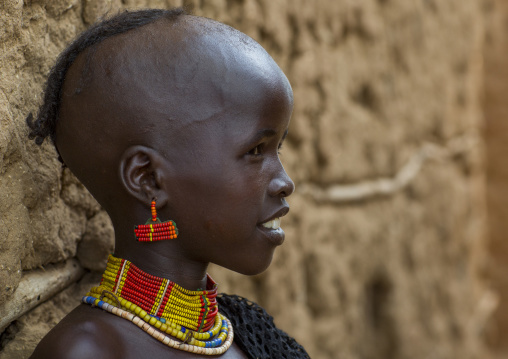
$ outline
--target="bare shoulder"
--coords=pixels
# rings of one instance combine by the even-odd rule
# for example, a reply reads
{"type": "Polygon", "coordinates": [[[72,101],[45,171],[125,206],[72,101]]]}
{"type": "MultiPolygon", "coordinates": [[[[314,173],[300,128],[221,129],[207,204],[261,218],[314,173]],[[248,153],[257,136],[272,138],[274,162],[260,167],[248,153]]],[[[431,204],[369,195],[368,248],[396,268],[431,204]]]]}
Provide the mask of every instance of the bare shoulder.
{"type": "Polygon", "coordinates": [[[103,312],[83,305],[79,306],[70,313],[41,340],[30,359],[43,359],[47,358],[60,359],[74,358],[79,359],[125,358],[123,350],[122,339],[115,326],[103,312]]]}
{"type": "MultiPolygon", "coordinates": [[[[155,358],[203,358],[194,354],[170,348],[153,338],[135,325],[125,319],[119,318],[98,308],[92,308],[86,305],[80,305],[68,315],[43,338],[32,355],[29,359],[66,359],[70,358],[75,359],[103,359],[155,358]]],[[[243,359],[247,357],[234,342],[230,349],[219,358],[223,359],[243,359]]]]}

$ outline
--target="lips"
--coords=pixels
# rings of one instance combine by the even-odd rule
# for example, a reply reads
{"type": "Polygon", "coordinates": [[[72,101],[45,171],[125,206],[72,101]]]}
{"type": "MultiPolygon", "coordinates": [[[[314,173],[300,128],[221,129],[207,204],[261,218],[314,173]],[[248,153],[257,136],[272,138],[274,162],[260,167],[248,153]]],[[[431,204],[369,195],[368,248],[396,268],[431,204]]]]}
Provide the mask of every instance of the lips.
{"type": "Polygon", "coordinates": [[[261,224],[264,228],[273,229],[279,229],[280,227],[281,220],[280,218],[276,218],[274,219],[261,224]]]}
{"type": "Polygon", "coordinates": [[[276,229],[280,228],[281,217],[285,216],[289,211],[289,206],[286,204],[276,212],[261,222],[260,223],[261,226],[265,228],[272,229],[276,229]]]}
{"type": "Polygon", "coordinates": [[[285,236],[283,231],[280,227],[281,221],[281,217],[287,214],[289,210],[289,206],[286,205],[280,209],[258,225],[258,229],[268,241],[277,246],[281,245],[284,241],[285,236]]]}

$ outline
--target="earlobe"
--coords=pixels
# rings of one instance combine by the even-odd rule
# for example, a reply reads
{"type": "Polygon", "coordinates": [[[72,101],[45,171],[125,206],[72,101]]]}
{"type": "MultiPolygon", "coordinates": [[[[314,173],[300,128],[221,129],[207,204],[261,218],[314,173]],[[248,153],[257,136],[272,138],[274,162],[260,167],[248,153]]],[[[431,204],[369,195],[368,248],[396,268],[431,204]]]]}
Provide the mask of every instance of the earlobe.
{"type": "Polygon", "coordinates": [[[120,163],[119,174],[122,183],[127,192],[140,201],[149,204],[153,198],[157,198],[158,205],[163,206],[167,203],[168,196],[162,185],[164,178],[163,172],[161,167],[163,159],[154,149],[138,145],[129,147],[123,154],[120,163]]]}

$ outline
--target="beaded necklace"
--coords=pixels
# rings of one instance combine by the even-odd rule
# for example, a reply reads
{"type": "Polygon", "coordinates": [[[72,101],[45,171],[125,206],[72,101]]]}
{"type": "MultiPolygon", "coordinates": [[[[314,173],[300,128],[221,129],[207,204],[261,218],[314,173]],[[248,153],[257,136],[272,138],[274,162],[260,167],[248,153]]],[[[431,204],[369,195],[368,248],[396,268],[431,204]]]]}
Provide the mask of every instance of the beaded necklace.
{"type": "Polygon", "coordinates": [[[207,275],[206,290],[189,291],[175,283],[164,278],[153,276],[143,271],[127,260],[110,255],[107,266],[99,286],[91,289],[82,301],[93,306],[98,306],[107,311],[130,321],[137,325],[150,335],[171,347],[182,350],[207,355],[215,355],[224,353],[231,345],[233,338],[233,329],[228,319],[218,312],[216,283],[207,275]],[[165,333],[182,341],[177,341],[165,335],[165,333]]]}

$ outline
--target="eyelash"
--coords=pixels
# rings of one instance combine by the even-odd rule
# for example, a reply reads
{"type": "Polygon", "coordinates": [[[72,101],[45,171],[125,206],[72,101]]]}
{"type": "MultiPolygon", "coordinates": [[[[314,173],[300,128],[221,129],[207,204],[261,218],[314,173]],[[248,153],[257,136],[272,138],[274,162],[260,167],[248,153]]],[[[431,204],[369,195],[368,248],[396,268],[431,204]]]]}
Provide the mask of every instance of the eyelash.
{"type": "MultiPolygon", "coordinates": [[[[248,150],[247,154],[255,156],[259,156],[262,155],[263,144],[260,144],[256,146],[249,151],[248,150]]],[[[281,154],[282,144],[283,143],[280,143],[277,148],[277,154],[279,155],[281,154]]]]}
{"type": "Polygon", "coordinates": [[[249,151],[248,152],[249,155],[258,156],[262,155],[261,154],[263,145],[261,144],[260,144],[256,146],[249,151]]]}

